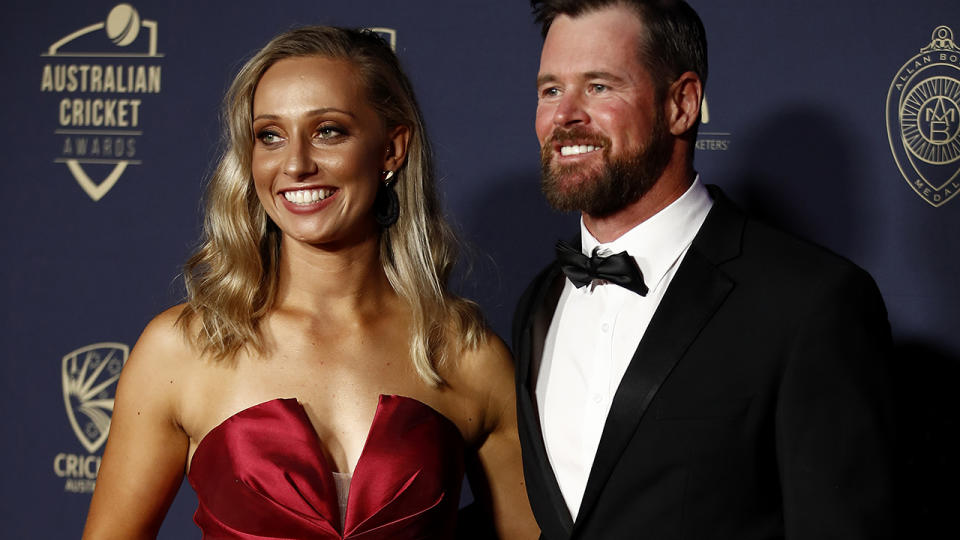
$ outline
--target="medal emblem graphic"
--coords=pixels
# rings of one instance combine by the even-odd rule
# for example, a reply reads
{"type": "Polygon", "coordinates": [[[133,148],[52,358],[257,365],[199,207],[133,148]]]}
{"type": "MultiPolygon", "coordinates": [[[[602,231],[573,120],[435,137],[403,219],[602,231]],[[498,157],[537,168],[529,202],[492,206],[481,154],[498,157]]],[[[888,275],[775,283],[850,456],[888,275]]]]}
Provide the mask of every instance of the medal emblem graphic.
{"type": "Polygon", "coordinates": [[[953,31],[948,26],[940,26],[934,29],[930,42],[904,64],[894,77],[887,96],[886,115],[888,138],[893,156],[902,175],[917,194],[934,207],[939,207],[953,198],[960,190],[960,48],[955,44],[953,31]]]}
{"type": "Polygon", "coordinates": [[[124,343],[104,342],[86,346],[73,351],[64,356],[62,362],[62,384],[67,416],[77,438],[89,453],[94,453],[102,446],[108,435],[114,403],[116,384],[123,366],[128,358],[129,348],[124,343]]]}

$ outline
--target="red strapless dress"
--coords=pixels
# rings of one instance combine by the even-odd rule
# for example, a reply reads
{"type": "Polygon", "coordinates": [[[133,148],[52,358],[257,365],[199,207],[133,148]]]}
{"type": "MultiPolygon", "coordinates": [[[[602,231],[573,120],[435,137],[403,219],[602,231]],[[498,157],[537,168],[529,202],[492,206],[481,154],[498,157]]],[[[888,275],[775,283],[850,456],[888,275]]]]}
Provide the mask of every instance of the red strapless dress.
{"type": "Polygon", "coordinates": [[[294,399],[274,399],[239,412],[209,432],[199,444],[192,459],[188,479],[200,499],[194,519],[206,538],[275,539],[445,539],[453,537],[463,473],[464,442],[456,426],[433,408],[409,397],[381,395],[373,422],[352,477],[342,532],[336,487],[332,472],[326,461],[320,441],[302,406],[294,399]]]}

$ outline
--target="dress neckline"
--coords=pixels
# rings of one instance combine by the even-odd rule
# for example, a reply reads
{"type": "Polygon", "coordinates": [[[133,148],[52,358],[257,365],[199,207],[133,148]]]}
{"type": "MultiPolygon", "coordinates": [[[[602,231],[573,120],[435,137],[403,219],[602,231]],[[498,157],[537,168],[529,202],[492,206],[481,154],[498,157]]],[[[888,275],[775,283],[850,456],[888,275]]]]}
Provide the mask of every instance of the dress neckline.
{"type": "Polygon", "coordinates": [[[323,443],[299,401],[294,398],[275,398],[239,411],[210,430],[199,442],[192,458],[188,479],[201,500],[195,519],[202,530],[223,530],[227,523],[252,530],[263,530],[262,515],[272,515],[269,522],[291,524],[286,520],[293,515],[295,525],[326,530],[337,538],[346,538],[375,531],[398,531],[439,507],[456,506],[456,496],[462,476],[464,439],[455,424],[430,406],[413,398],[396,395],[380,395],[375,413],[351,479],[344,512],[339,509],[335,477],[324,454],[323,443]]]}
{"type": "MultiPolygon", "coordinates": [[[[249,406],[234,413],[209,430],[198,443],[191,458],[188,474],[193,470],[196,457],[212,433],[225,429],[226,425],[265,407],[269,407],[277,403],[285,403],[293,406],[309,418],[304,407],[297,398],[289,397],[277,397],[249,406]]],[[[372,422],[368,429],[360,455],[352,473],[341,473],[354,476],[362,461],[372,432],[384,406],[385,401],[395,399],[412,402],[424,408],[455,428],[459,434],[459,429],[453,421],[429,405],[415,398],[396,394],[382,394],[378,395],[378,402],[372,422]]],[[[321,453],[320,458],[333,478],[333,470],[326,458],[325,453],[321,453]]],[[[310,429],[323,448],[327,450],[311,421],[309,421],[310,429]]]]}

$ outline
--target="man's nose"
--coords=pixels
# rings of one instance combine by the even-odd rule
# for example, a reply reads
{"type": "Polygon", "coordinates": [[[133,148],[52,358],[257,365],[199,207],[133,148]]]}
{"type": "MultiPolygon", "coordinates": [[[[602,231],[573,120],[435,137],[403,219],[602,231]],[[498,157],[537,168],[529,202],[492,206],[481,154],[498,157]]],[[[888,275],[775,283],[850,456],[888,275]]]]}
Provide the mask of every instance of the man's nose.
{"type": "Polygon", "coordinates": [[[308,141],[304,141],[301,137],[290,138],[287,150],[286,162],[284,168],[284,173],[296,180],[300,180],[317,172],[317,166],[311,153],[312,146],[308,141]]]}
{"type": "Polygon", "coordinates": [[[565,94],[561,97],[554,114],[554,124],[558,126],[566,127],[571,125],[589,122],[589,116],[584,107],[583,96],[576,92],[570,92],[565,94]]]}

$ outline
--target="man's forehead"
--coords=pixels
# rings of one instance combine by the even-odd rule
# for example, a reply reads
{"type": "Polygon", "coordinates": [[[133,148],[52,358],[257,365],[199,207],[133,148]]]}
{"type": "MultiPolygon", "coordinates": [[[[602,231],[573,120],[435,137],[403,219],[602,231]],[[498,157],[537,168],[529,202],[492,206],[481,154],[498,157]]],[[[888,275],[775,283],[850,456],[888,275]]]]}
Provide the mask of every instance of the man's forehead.
{"type": "Polygon", "coordinates": [[[640,18],[631,10],[621,5],[589,12],[573,17],[562,15],[555,19],[548,32],[541,52],[540,77],[556,77],[593,72],[619,73],[623,71],[644,68],[640,59],[640,45],[646,30],[640,18]]]}
{"type": "Polygon", "coordinates": [[[646,30],[642,16],[634,9],[622,4],[615,4],[610,6],[589,10],[573,16],[566,14],[560,14],[552,22],[545,38],[549,39],[551,33],[565,33],[566,30],[571,29],[577,33],[586,33],[598,37],[605,36],[609,38],[626,37],[633,39],[645,34],[646,30]]]}

